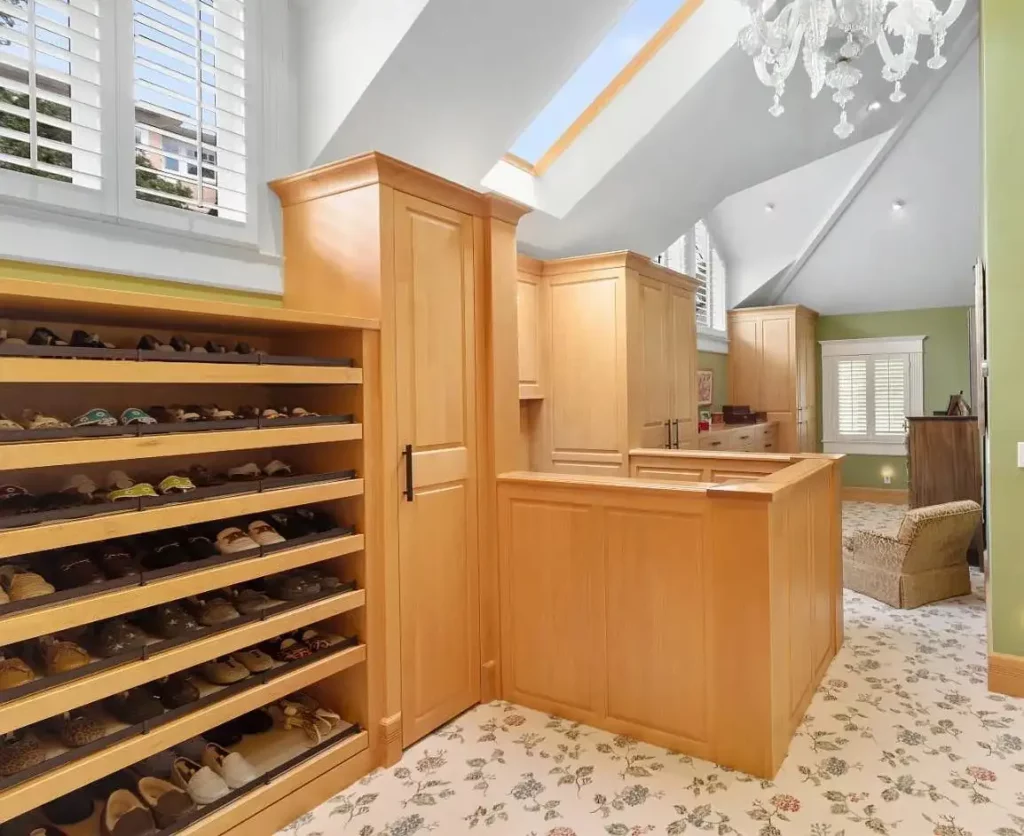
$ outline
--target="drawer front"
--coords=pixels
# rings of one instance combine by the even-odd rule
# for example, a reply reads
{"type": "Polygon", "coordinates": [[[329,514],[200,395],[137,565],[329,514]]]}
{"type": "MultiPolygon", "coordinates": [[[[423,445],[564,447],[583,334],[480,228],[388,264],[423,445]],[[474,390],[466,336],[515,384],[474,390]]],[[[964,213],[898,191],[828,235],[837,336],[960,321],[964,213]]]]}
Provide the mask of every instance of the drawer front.
{"type": "Polygon", "coordinates": [[[727,444],[730,433],[717,432],[712,434],[706,434],[701,436],[698,441],[699,449],[703,450],[722,451],[730,449],[727,444]]]}

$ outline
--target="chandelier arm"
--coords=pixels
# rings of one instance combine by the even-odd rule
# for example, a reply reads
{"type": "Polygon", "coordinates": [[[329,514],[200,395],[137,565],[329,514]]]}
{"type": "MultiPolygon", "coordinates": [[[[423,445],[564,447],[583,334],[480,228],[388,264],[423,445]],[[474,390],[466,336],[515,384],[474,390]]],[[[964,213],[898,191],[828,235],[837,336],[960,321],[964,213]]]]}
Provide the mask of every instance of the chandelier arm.
{"type": "Polygon", "coordinates": [[[940,20],[945,28],[950,27],[958,18],[964,9],[966,4],[966,0],[951,0],[950,4],[946,12],[940,15],[940,20]]]}

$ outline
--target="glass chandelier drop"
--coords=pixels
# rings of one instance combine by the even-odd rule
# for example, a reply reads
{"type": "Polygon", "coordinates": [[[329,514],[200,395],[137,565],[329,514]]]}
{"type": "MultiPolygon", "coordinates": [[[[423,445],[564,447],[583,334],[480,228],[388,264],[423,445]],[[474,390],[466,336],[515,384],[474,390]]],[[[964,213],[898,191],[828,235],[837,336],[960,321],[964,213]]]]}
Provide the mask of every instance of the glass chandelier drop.
{"type": "Polygon", "coordinates": [[[883,58],[882,78],[895,85],[889,99],[896,104],[906,97],[901,84],[914,63],[920,37],[931,38],[934,53],[926,62],[930,69],[940,69],[947,62],[941,52],[949,28],[963,12],[966,0],[950,0],[946,12],[940,12],[933,0],[787,0],[738,0],[749,12],[751,23],[740,32],[737,43],[753,59],[757,75],[761,82],[774,89],[774,102],[768,111],[777,118],[785,111],[781,102],[787,80],[800,56],[811,83],[811,97],[815,98],[826,85],[833,90],[832,100],[840,106],[840,120],[833,130],[843,140],[855,131],[847,116],[847,107],[863,74],[856,64],[874,42],[883,58]],[[888,37],[902,38],[902,51],[894,53],[888,37]],[[777,6],[784,6],[769,19],[768,14],[777,6]]]}

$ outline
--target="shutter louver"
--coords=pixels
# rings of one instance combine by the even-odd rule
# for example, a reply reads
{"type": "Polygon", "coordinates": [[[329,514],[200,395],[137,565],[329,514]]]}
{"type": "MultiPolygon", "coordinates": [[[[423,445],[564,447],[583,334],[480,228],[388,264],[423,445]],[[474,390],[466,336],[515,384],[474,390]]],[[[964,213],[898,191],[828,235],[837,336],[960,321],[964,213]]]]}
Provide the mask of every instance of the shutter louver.
{"type": "Polygon", "coordinates": [[[695,262],[694,271],[698,286],[695,292],[695,299],[696,321],[698,325],[710,327],[711,323],[710,277],[711,273],[711,251],[708,231],[704,221],[698,221],[694,229],[694,256],[695,262]]]}
{"type": "Polygon", "coordinates": [[[907,361],[903,356],[891,356],[876,357],[874,364],[874,435],[879,436],[902,436],[905,431],[907,361]]]}
{"type": "Polygon", "coordinates": [[[246,219],[246,181],[244,0],[133,0],[133,10],[136,195],[139,199],[244,223],[246,219]]]}
{"type": "Polygon", "coordinates": [[[0,168],[94,189],[102,187],[100,33],[100,0],[0,0],[0,168]]]}
{"type": "Polygon", "coordinates": [[[867,360],[863,358],[838,359],[837,365],[836,380],[837,386],[838,432],[840,437],[864,437],[868,435],[867,414],[867,360]]]}

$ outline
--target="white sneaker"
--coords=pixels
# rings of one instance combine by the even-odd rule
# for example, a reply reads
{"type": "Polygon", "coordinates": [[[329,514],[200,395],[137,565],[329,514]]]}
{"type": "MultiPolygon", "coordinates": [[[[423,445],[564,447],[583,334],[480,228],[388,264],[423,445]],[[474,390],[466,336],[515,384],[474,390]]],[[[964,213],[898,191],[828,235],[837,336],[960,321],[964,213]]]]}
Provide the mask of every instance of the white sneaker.
{"type": "Polygon", "coordinates": [[[239,753],[230,751],[215,743],[209,743],[204,750],[202,759],[204,766],[208,767],[221,776],[228,786],[232,789],[238,789],[257,779],[258,775],[252,765],[239,753]]]}
{"type": "Polygon", "coordinates": [[[225,796],[230,792],[230,788],[223,778],[208,766],[203,766],[187,758],[179,757],[174,762],[171,776],[174,783],[186,791],[196,804],[209,804],[225,796]]]}

